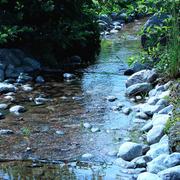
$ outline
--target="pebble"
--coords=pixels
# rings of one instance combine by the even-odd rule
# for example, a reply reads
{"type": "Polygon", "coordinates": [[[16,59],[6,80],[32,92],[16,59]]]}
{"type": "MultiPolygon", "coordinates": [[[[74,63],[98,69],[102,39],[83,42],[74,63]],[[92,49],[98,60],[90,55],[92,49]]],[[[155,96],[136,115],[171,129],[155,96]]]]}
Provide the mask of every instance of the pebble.
{"type": "Polygon", "coordinates": [[[21,113],[25,112],[25,108],[23,106],[17,105],[12,107],[9,109],[10,112],[15,114],[18,115],[21,113]]]}
{"type": "Polygon", "coordinates": [[[89,129],[93,126],[89,123],[83,123],[83,127],[89,129]]]}
{"type": "Polygon", "coordinates": [[[57,129],[56,134],[59,135],[63,136],[65,133],[63,131],[59,130],[58,131],[57,129]]]}
{"type": "Polygon", "coordinates": [[[93,127],[92,129],[91,127],[91,132],[96,133],[94,132],[99,132],[101,130],[97,127],[93,127]]]}
{"type": "Polygon", "coordinates": [[[124,114],[129,115],[131,113],[132,109],[130,108],[123,108],[122,111],[124,114]]]}
{"type": "Polygon", "coordinates": [[[13,134],[15,133],[11,130],[7,129],[0,129],[0,135],[8,135],[13,134]]]}

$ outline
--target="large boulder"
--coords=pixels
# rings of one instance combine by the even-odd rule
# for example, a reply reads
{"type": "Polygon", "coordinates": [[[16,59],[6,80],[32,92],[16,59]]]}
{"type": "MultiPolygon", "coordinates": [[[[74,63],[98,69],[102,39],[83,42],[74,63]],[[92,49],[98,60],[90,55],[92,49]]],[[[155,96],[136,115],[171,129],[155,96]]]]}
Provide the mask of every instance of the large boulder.
{"type": "Polygon", "coordinates": [[[16,87],[14,85],[6,83],[0,83],[0,93],[1,93],[15,92],[16,91],[16,87]]]}
{"type": "Polygon", "coordinates": [[[137,157],[141,156],[142,154],[142,145],[135,143],[131,142],[127,142],[123,144],[122,144],[119,149],[118,156],[127,161],[130,161],[137,157]]]}
{"type": "Polygon", "coordinates": [[[148,31],[148,29],[151,29],[156,26],[162,27],[160,26],[166,25],[166,24],[165,20],[170,17],[170,16],[164,13],[162,14],[155,14],[151,17],[148,20],[145,24],[144,27],[143,31],[143,35],[141,37],[141,43],[144,49],[146,49],[151,46],[156,45],[156,43],[158,43],[159,42],[164,44],[166,41],[166,40],[165,36],[158,37],[158,34],[154,33],[152,36],[152,34],[150,35],[148,31]],[[157,39],[159,39],[159,41],[157,42],[157,39]]]}
{"type": "MultiPolygon", "coordinates": [[[[3,65],[3,70],[0,66],[0,72],[2,75],[1,71],[4,70],[4,76],[7,78],[14,78],[18,77],[19,74],[23,72],[27,72],[27,73],[42,69],[41,68],[41,66],[39,62],[31,57],[30,57],[24,53],[24,52],[19,49],[7,49],[3,48],[5,49],[0,49],[0,64],[3,65]]],[[[2,79],[0,79],[0,80],[4,80],[2,79]]]]}
{"type": "Polygon", "coordinates": [[[135,84],[127,88],[126,92],[127,96],[134,96],[140,94],[146,94],[147,93],[153,88],[151,84],[149,83],[139,83],[135,84]]]}
{"type": "Polygon", "coordinates": [[[130,76],[126,82],[126,86],[127,88],[135,84],[140,83],[152,83],[156,80],[158,76],[157,72],[153,69],[154,70],[143,70],[133,74],[134,75],[130,76]]]}
{"type": "Polygon", "coordinates": [[[179,180],[180,178],[180,165],[178,166],[177,166],[170,168],[164,170],[158,173],[158,174],[162,180],[179,180]]]}

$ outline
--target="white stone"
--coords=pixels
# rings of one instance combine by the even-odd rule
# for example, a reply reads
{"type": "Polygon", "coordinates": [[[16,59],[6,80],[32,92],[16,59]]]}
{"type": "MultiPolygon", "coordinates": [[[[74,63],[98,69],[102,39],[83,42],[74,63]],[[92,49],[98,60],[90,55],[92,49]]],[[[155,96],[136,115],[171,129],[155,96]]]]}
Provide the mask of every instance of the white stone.
{"type": "Polygon", "coordinates": [[[93,127],[92,129],[91,127],[91,132],[96,133],[94,132],[99,132],[101,130],[97,127],[93,127]]]}
{"type": "Polygon", "coordinates": [[[172,105],[170,105],[166,107],[165,108],[158,112],[158,114],[172,114],[172,113],[174,106],[172,105]]]}
{"type": "Polygon", "coordinates": [[[146,116],[148,115],[143,112],[140,112],[136,114],[136,118],[144,119],[148,119],[150,117],[146,116]]]}
{"type": "Polygon", "coordinates": [[[94,156],[91,154],[89,153],[85,153],[87,154],[83,154],[82,157],[83,160],[89,160],[93,158],[94,156]]]}
{"type": "Polygon", "coordinates": [[[124,168],[135,168],[135,163],[123,160],[122,158],[119,158],[115,160],[114,163],[114,164],[124,168]]]}
{"type": "Polygon", "coordinates": [[[23,106],[17,105],[12,107],[9,109],[10,112],[15,114],[18,115],[21,113],[25,112],[25,108],[23,106]]]}
{"type": "Polygon", "coordinates": [[[147,102],[149,105],[155,105],[159,100],[159,98],[155,97],[150,97],[147,102]]]}
{"type": "Polygon", "coordinates": [[[132,110],[130,109],[132,108],[123,108],[122,111],[124,114],[129,115],[132,110]]]}
{"type": "Polygon", "coordinates": [[[150,130],[153,126],[153,125],[152,121],[150,121],[146,123],[141,129],[142,132],[146,132],[150,130]]]}
{"type": "Polygon", "coordinates": [[[142,172],[144,173],[139,174],[137,180],[162,180],[158,175],[147,172],[142,172]]]}
{"type": "Polygon", "coordinates": [[[8,105],[6,104],[0,104],[0,110],[4,110],[8,108],[8,105]]]}
{"type": "Polygon", "coordinates": [[[5,83],[0,82],[0,93],[14,92],[16,91],[16,87],[15,86],[11,84],[5,83]]]}
{"type": "Polygon", "coordinates": [[[83,123],[83,127],[89,129],[93,126],[89,123],[83,123]]]}

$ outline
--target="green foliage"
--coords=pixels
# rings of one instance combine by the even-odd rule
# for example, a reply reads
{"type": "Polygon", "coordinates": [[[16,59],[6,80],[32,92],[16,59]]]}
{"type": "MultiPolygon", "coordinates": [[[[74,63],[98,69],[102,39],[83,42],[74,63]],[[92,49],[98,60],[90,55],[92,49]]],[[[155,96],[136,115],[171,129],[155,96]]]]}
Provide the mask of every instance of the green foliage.
{"type": "Polygon", "coordinates": [[[80,56],[84,52],[83,49],[92,49],[92,51],[96,48],[99,42],[99,34],[98,27],[95,22],[95,14],[93,9],[94,5],[91,0],[70,0],[45,0],[41,1],[37,0],[0,0],[0,47],[15,47],[22,48],[31,53],[37,57],[45,61],[50,61],[50,59],[54,59],[55,61],[60,62],[62,58],[65,58],[69,55],[79,54],[80,56]]]}

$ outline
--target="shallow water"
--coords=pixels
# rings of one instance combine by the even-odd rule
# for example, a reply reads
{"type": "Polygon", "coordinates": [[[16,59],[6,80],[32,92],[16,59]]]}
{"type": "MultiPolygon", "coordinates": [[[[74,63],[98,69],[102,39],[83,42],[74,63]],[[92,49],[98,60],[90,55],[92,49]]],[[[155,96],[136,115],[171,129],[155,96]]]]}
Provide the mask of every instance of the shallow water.
{"type": "Polygon", "coordinates": [[[126,61],[128,57],[141,51],[139,38],[137,33],[141,25],[145,21],[141,20],[127,25],[122,32],[102,40],[102,48],[100,54],[97,58],[96,62],[85,69],[82,69],[76,72],[77,77],[76,80],[62,82],[56,75],[56,79],[49,79],[44,86],[35,85],[35,90],[29,94],[21,92],[18,93],[16,102],[26,107],[29,110],[21,116],[24,118],[17,117],[7,114],[6,119],[0,121],[0,127],[11,129],[16,133],[14,135],[4,136],[0,136],[0,159],[7,162],[0,162],[0,179],[95,179],[128,179],[133,178],[133,172],[128,172],[112,164],[114,157],[109,157],[108,152],[118,150],[119,145],[130,136],[129,130],[133,126],[132,119],[134,114],[125,115],[121,112],[112,111],[112,106],[121,103],[128,107],[132,104],[125,96],[125,82],[127,78],[122,74],[127,67],[126,61]],[[34,97],[41,93],[43,93],[52,99],[52,101],[42,106],[36,106],[32,103],[28,101],[29,97],[34,97]],[[98,127],[101,131],[93,133],[82,126],[83,122],[89,122],[94,127],[98,127]],[[81,163],[81,155],[85,153],[91,153],[94,157],[87,163],[81,163]],[[115,102],[110,102],[106,100],[107,96],[114,96],[118,98],[115,102]],[[55,134],[57,130],[63,131],[62,135],[55,134]],[[16,161],[19,160],[26,160],[31,159],[33,161],[16,161]],[[54,162],[59,164],[50,164],[54,162]]]}

